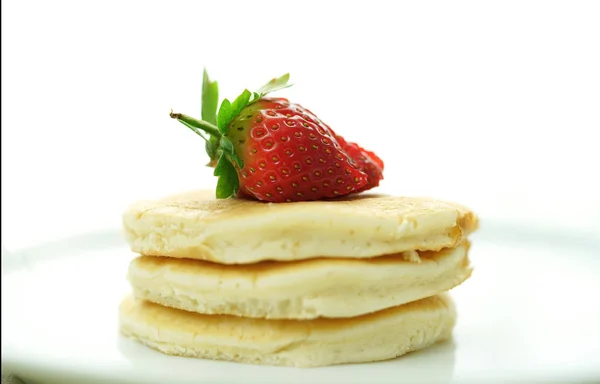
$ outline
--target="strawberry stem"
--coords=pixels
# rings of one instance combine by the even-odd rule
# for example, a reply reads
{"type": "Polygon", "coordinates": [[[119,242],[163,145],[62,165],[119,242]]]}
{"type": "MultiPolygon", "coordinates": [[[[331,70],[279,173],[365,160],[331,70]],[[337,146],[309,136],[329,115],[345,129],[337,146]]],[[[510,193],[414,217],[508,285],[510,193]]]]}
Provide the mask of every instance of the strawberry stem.
{"type": "Polygon", "coordinates": [[[205,121],[196,119],[192,117],[183,114],[171,112],[170,115],[171,118],[176,119],[185,123],[190,126],[198,128],[209,134],[218,138],[219,138],[223,135],[219,131],[217,126],[205,121]]]}

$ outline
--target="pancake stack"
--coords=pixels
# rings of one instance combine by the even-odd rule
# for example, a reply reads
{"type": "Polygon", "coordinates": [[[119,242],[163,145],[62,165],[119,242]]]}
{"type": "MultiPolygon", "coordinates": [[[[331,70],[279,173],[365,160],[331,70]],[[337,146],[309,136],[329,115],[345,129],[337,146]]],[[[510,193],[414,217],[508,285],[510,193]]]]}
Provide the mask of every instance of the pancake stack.
{"type": "Polygon", "coordinates": [[[458,204],[423,198],[411,198],[364,194],[335,200],[276,204],[240,199],[214,199],[212,191],[193,191],[159,200],[138,202],[130,206],[123,215],[125,234],[132,250],[139,255],[130,262],[128,276],[133,292],[120,305],[120,320],[122,333],[166,354],[260,364],[310,367],[387,360],[450,338],[456,320],[455,306],[446,292],[469,278],[472,270],[468,260],[469,243],[466,237],[478,227],[477,217],[470,210],[458,204]]]}

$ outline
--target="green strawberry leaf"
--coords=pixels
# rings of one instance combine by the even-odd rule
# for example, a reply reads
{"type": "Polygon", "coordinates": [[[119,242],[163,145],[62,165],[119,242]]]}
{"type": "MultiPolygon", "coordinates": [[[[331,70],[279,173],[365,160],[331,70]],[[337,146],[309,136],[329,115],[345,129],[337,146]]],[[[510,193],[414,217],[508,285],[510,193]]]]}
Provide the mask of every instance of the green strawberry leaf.
{"type": "Polygon", "coordinates": [[[241,112],[249,103],[251,96],[251,92],[246,89],[245,89],[242,94],[238,96],[232,104],[232,112],[233,114],[232,119],[238,116],[241,112]]]}
{"type": "Polygon", "coordinates": [[[250,100],[252,94],[246,88],[243,93],[236,98],[232,104],[228,99],[224,99],[219,110],[217,118],[217,125],[220,132],[224,134],[227,132],[227,128],[230,122],[237,117],[244,108],[249,104],[250,100]]]}
{"type": "Polygon", "coordinates": [[[217,199],[228,198],[232,196],[236,196],[239,189],[239,179],[236,171],[233,165],[224,152],[220,157],[213,174],[218,177],[216,192],[217,199]]]}
{"type": "Polygon", "coordinates": [[[213,135],[210,135],[208,140],[206,141],[205,146],[206,151],[211,161],[208,165],[210,166],[211,163],[217,159],[218,159],[219,153],[219,147],[218,149],[219,142],[219,138],[213,135]]]}
{"type": "Polygon", "coordinates": [[[230,123],[234,116],[232,114],[232,107],[231,103],[228,99],[224,99],[219,109],[217,116],[217,124],[218,128],[221,133],[226,133],[228,124],[230,123]]]}
{"type": "Polygon", "coordinates": [[[256,92],[254,94],[256,100],[264,96],[269,93],[286,88],[292,86],[288,82],[290,77],[289,73],[278,78],[274,78],[264,85],[256,92]]]}
{"type": "Polygon", "coordinates": [[[229,138],[225,136],[222,136],[220,140],[220,146],[223,151],[232,159],[237,163],[240,168],[244,168],[244,164],[240,157],[235,153],[235,150],[233,144],[229,138]]]}
{"type": "Polygon", "coordinates": [[[261,98],[267,94],[285,88],[292,86],[288,83],[290,75],[286,74],[278,78],[273,79],[263,86],[256,92],[251,92],[246,89],[235,99],[233,103],[226,99],[222,102],[217,115],[217,125],[220,132],[224,134],[227,132],[227,128],[231,121],[237,117],[245,107],[261,98]]]}
{"type": "Polygon", "coordinates": [[[201,108],[202,116],[202,120],[206,121],[216,126],[217,120],[216,115],[218,104],[218,83],[215,81],[210,81],[207,71],[204,69],[203,77],[202,92],[202,103],[201,108]]]}

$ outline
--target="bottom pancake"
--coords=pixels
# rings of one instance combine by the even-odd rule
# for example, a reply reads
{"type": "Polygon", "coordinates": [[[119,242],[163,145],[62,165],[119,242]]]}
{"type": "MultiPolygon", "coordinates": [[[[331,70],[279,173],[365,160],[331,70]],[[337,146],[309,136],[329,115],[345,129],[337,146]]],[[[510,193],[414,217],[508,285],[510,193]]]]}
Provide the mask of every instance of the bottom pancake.
{"type": "Polygon", "coordinates": [[[370,362],[391,359],[416,350],[422,349],[450,337],[455,323],[456,315],[454,305],[447,294],[441,294],[374,313],[353,318],[301,320],[272,320],[247,318],[225,315],[205,315],[176,309],[129,297],[124,300],[120,307],[120,325],[122,334],[169,355],[173,355],[259,364],[304,367],[314,367],[348,363],[370,362]]]}

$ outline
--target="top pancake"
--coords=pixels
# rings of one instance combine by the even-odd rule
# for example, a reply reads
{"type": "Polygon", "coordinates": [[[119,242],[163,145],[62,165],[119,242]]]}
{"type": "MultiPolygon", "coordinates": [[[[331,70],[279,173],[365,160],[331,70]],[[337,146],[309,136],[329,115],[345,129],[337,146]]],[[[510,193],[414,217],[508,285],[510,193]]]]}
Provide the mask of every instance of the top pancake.
{"type": "Polygon", "coordinates": [[[414,250],[435,251],[457,245],[478,226],[477,218],[469,209],[458,204],[433,199],[363,194],[334,200],[275,204],[243,199],[215,199],[213,191],[198,190],[184,193],[157,200],[137,202],[128,207],[123,215],[125,236],[133,251],[141,254],[207,260],[224,264],[245,264],[268,260],[290,261],[322,257],[365,258],[414,250]]]}

